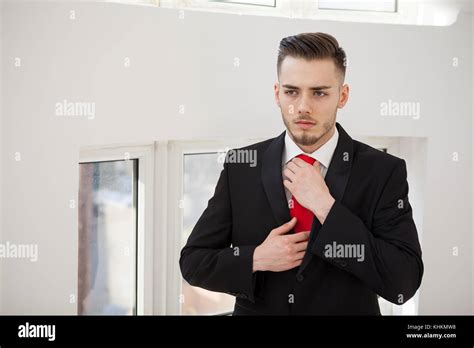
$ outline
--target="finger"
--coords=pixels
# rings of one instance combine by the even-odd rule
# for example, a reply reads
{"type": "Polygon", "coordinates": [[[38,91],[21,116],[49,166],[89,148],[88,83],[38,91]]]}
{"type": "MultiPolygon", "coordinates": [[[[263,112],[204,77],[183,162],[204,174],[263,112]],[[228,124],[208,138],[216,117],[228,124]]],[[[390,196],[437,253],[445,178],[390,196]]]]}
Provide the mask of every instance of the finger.
{"type": "Polygon", "coordinates": [[[313,164],[313,167],[319,170],[320,169],[320,165],[319,161],[316,160],[313,164]]]}
{"type": "Polygon", "coordinates": [[[296,172],[301,168],[299,167],[294,163],[290,161],[286,166],[286,168],[287,168],[296,174],[296,172]]]}
{"type": "Polygon", "coordinates": [[[303,257],[302,257],[298,259],[290,262],[289,265],[289,269],[291,269],[295,267],[299,267],[302,263],[303,261],[303,257]]]}
{"type": "Polygon", "coordinates": [[[309,238],[310,231],[306,231],[304,232],[298,232],[294,234],[288,236],[289,239],[291,243],[297,243],[305,241],[309,238]]]}
{"type": "Polygon", "coordinates": [[[294,260],[297,261],[299,261],[303,259],[306,252],[307,251],[301,251],[299,252],[295,255],[295,256],[294,260]]]}
{"type": "Polygon", "coordinates": [[[272,230],[270,234],[275,235],[279,235],[284,234],[293,229],[296,224],[297,218],[295,217],[294,216],[291,220],[284,224],[272,230]]]}
{"type": "Polygon", "coordinates": [[[297,157],[296,157],[291,160],[292,164],[293,163],[299,167],[304,167],[311,166],[310,164],[303,160],[297,157]]]}
{"type": "Polygon", "coordinates": [[[286,177],[292,181],[295,179],[296,175],[296,174],[287,168],[285,168],[283,172],[283,173],[286,177]]]}
{"type": "Polygon", "coordinates": [[[298,252],[302,251],[306,251],[308,244],[308,243],[306,240],[305,242],[301,242],[296,244],[295,247],[295,251],[298,252]]]}
{"type": "Polygon", "coordinates": [[[283,183],[286,188],[293,194],[293,184],[292,182],[288,180],[284,180],[283,183]]]}

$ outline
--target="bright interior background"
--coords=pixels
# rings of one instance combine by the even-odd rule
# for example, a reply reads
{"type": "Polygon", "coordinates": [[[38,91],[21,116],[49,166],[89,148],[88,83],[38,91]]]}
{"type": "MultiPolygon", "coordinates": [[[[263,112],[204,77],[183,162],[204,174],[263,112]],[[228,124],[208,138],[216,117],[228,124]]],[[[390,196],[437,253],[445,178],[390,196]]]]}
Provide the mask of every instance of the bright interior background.
{"type": "Polygon", "coordinates": [[[0,238],[2,242],[38,243],[40,258],[34,263],[24,260],[0,259],[0,314],[76,314],[76,306],[69,297],[77,292],[77,210],[69,208],[70,200],[77,198],[79,150],[80,146],[176,139],[270,138],[284,130],[279,110],[274,102],[272,86],[276,78],[276,54],[280,38],[301,32],[320,31],[332,33],[346,50],[349,62],[347,80],[351,87],[350,100],[337,119],[353,137],[384,136],[426,138],[424,171],[422,248],[425,272],[419,294],[419,314],[473,314],[473,209],[472,202],[473,152],[472,148],[473,52],[472,9],[463,9],[454,25],[443,27],[321,21],[186,11],[180,20],[178,10],[108,3],[11,2],[1,5],[1,160],[0,238]],[[55,116],[55,103],[65,100],[96,102],[96,115],[94,119],[55,116]],[[380,103],[389,101],[420,102],[421,118],[380,116],[380,103]],[[15,57],[21,57],[21,69],[14,65],[15,57]],[[70,10],[75,10],[76,20],[70,20],[70,10]],[[130,58],[130,67],[124,68],[125,57],[130,58]],[[459,161],[452,161],[454,151],[458,153],[459,161]],[[14,160],[17,152],[21,153],[21,162],[14,160]],[[185,114],[179,112],[179,105],[185,105],[185,114]],[[454,57],[460,63],[453,67],[454,57]],[[239,67],[233,65],[237,56],[239,67]],[[452,253],[457,246],[458,256],[452,253]]]}

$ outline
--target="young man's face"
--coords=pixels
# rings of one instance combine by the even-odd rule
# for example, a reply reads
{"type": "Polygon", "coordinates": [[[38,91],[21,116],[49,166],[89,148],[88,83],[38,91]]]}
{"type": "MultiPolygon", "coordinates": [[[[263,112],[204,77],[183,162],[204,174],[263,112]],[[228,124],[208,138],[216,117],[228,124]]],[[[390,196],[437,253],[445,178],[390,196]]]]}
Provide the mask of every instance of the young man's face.
{"type": "Polygon", "coordinates": [[[280,68],[279,82],[275,83],[274,89],[276,101],[281,110],[284,123],[293,141],[307,152],[312,152],[327,141],[334,132],[337,109],[344,106],[348,98],[349,89],[347,85],[343,85],[342,73],[338,71],[334,62],[329,59],[308,61],[302,58],[287,56],[283,61],[280,68]]]}

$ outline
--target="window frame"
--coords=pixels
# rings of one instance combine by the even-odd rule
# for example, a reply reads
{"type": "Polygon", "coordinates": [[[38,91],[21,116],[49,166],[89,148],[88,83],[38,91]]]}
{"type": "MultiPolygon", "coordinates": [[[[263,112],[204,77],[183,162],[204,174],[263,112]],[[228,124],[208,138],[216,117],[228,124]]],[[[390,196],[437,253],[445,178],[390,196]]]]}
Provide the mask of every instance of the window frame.
{"type": "Polygon", "coordinates": [[[397,12],[398,4],[398,0],[374,0],[369,4],[366,3],[367,8],[364,8],[364,6],[359,4],[359,9],[357,5],[351,9],[349,3],[352,1],[344,0],[335,1],[333,0],[318,0],[318,9],[323,10],[333,10],[356,11],[364,11],[373,12],[392,13],[397,12]],[[350,7],[345,7],[346,4],[350,7]],[[377,6],[379,8],[373,8],[377,6]]]}
{"type": "Polygon", "coordinates": [[[449,26],[456,22],[461,9],[459,5],[455,4],[451,5],[448,12],[442,5],[427,3],[415,3],[411,0],[396,0],[396,12],[357,10],[331,9],[319,9],[319,0],[309,1],[298,1],[276,0],[275,6],[249,5],[249,4],[217,2],[209,0],[154,0],[156,5],[162,8],[175,9],[181,11],[180,16],[184,15],[184,11],[200,11],[241,15],[254,15],[278,17],[336,21],[350,22],[392,24],[436,26],[449,26]],[[424,13],[428,10],[437,13],[435,17],[424,17],[424,13]]]}
{"type": "MultiPolygon", "coordinates": [[[[263,138],[253,139],[247,139],[206,140],[193,140],[189,141],[171,140],[168,143],[168,202],[175,202],[178,207],[183,198],[184,179],[183,164],[185,155],[214,152],[219,152],[246,146],[250,144],[264,140],[263,138]]],[[[181,284],[182,278],[179,266],[179,256],[181,248],[181,242],[180,238],[182,229],[183,215],[183,209],[168,209],[168,230],[167,251],[174,251],[168,252],[167,263],[172,266],[168,270],[166,304],[167,302],[166,314],[177,315],[181,315],[180,297],[181,295],[181,284]],[[179,273],[179,277],[174,276],[179,273]]],[[[212,315],[225,315],[225,313],[220,313],[212,315]]]]}
{"type": "Polygon", "coordinates": [[[122,144],[86,146],[80,147],[79,154],[79,164],[87,162],[97,162],[117,160],[138,159],[137,224],[137,243],[136,247],[137,265],[136,272],[137,306],[136,311],[137,315],[153,314],[153,249],[154,213],[153,209],[154,197],[154,183],[155,143],[141,143],[139,144],[122,144]]]}

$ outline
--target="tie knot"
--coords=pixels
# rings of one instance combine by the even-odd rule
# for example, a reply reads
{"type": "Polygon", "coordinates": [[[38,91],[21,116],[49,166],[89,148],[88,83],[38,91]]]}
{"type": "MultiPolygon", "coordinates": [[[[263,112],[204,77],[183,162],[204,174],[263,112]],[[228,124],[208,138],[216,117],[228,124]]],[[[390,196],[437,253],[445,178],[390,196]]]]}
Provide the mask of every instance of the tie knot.
{"type": "Polygon", "coordinates": [[[295,157],[297,157],[312,165],[313,165],[316,160],[313,158],[305,154],[301,154],[297,156],[295,157]]]}

